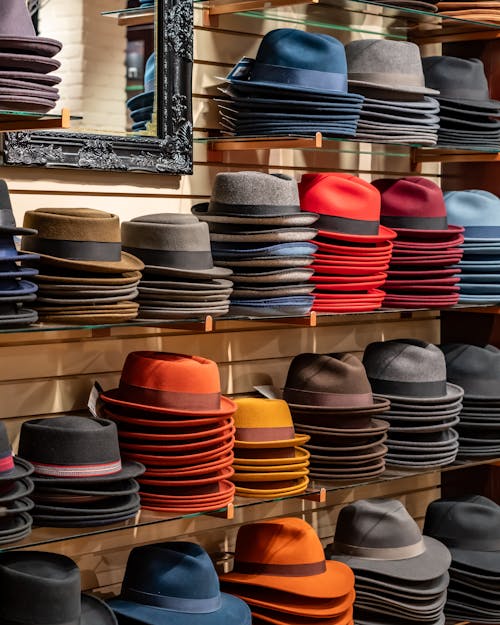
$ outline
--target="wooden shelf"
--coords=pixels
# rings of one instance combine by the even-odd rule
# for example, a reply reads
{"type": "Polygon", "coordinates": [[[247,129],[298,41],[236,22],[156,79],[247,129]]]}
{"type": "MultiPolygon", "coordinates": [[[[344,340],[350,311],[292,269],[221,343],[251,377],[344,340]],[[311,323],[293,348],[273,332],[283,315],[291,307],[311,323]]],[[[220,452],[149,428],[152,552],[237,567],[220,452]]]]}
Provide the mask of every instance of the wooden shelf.
{"type": "Polygon", "coordinates": [[[474,151],[470,150],[450,149],[429,149],[413,148],[411,152],[411,167],[412,171],[419,172],[423,163],[437,162],[442,163],[482,162],[496,162],[500,161],[500,153],[474,151]]]}
{"type": "Polygon", "coordinates": [[[236,138],[233,140],[223,140],[215,139],[208,142],[208,162],[221,162],[222,158],[222,153],[230,151],[249,151],[279,149],[318,149],[323,147],[323,140],[322,133],[318,132],[310,137],[292,137],[288,136],[274,137],[242,138],[236,138]]]}
{"type": "Polygon", "coordinates": [[[149,7],[145,8],[124,9],[120,11],[116,11],[102,12],[101,15],[116,19],[119,26],[129,27],[143,25],[154,24],[155,18],[155,7],[149,7]]]}
{"type": "MultiPolygon", "coordinates": [[[[60,116],[46,117],[35,118],[25,114],[14,115],[9,115],[12,119],[12,121],[6,119],[0,121],[0,133],[19,131],[33,131],[47,129],[66,129],[70,128],[71,117],[69,109],[63,108],[60,116]]],[[[8,116],[4,115],[4,118],[8,116]]]]}
{"type": "Polygon", "coordinates": [[[426,34],[425,30],[421,29],[417,29],[412,33],[410,33],[409,39],[418,45],[439,44],[458,42],[475,41],[493,40],[500,37],[500,29],[493,27],[479,27],[477,23],[472,23],[468,26],[453,26],[449,23],[439,31],[431,30],[426,34]]]}

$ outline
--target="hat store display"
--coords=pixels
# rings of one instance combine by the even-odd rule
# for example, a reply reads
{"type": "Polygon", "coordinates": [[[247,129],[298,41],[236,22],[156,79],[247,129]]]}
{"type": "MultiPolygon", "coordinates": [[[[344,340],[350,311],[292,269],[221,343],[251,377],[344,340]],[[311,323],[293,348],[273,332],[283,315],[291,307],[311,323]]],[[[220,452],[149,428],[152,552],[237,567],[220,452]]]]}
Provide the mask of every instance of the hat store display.
{"type": "Polygon", "coordinates": [[[388,274],[384,287],[387,294],[384,300],[384,307],[393,308],[443,308],[457,304],[459,297],[459,270],[455,267],[462,257],[463,227],[448,224],[446,207],[440,186],[425,178],[411,176],[399,179],[379,179],[371,182],[381,193],[381,215],[380,220],[383,225],[394,229],[397,234],[393,247],[388,274]]]}
{"type": "Polygon", "coordinates": [[[176,625],[252,625],[252,620],[250,610],[246,603],[233,595],[221,591],[216,571],[208,554],[201,546],[191,542],[166,542],[136,547],[131,552],[128,559],[120,596],[109,601],[109,605],[114,612],[119,622],[131,625],[158,625],[165,623],[176,625]]]}
{"type": "Polygon", "coordinates": [[[53,57],[62,49],[62,43],[53,39],[37,36],[25,0],[3,0],[0,4],[0,109],[31,112],[42,115],[52,110],[59,99],[59,93],[56,85],[60,82],[60,78],[52,73],[60,68],[60,62],[53,57]]]}
{"type": "Polygon", "coordinates": [[[383,342],[375,342],[368,345],[364,354],[363,361],[374,395],[390,402],[390,410],[383,415],[390,424],[386,445],[389,451],[386,456],[387,465],[396,468],[424,468],[444,466],[455,462],[459,445],[457,427],[462,406],[463,389],[457,385],[447,382],[445,356],[437,346],[415,339],[396,339],[383,342]]]}
{"type": "Polygon", "coordinates": [[[423,63],[426,85],[441,92],[438,98],[440,107],[439,122],[438,145],[455,148],[485,150],[498,152],[500,148],[500,102],[490,99],[483,63],[480,59],[464,59],[448,56],[431,56],[423,59],[423,63]]]}
{"type": "MultiPolygon", "coordinates": [[[[40,319],[51,323],[78,324],[121,323],[137,317],[138,304],[133,301],[138,295],[137,288],[144,264],[133,256],[122,251],[119,218],[115,215],[98,210],[85,208],[66,209],[62,208],[44,208],[25,212],[24,227],[35,229],[38,233],[33,236],[22,236],[22,252],[33,252],[41,257],[37,263],[39,274],[34,278],[39,285],[38,296],[35,305],[40,319]]],[[[24,260],[23,265],[32,265],[31,261],[24,260]]]]}
{"type": "Polygon", "coordinates": [[[494,194],[487,191],[472,189],[474,190],[454,191],[446,192],[444,196],[446,204],[448,219],[464,228],[463,256],[457,267],[460,272],[460,303],[491,303],[500,302],[500,199],[494,194]]]}
{"type": "Polygon", "coordinates": [[[195,216],[209,225],[211,244],[215,262],[233,272],[234,289],[231,295],[229,314],[246,316],[305,315],[310,312],[313,302],[312,292],[315,286],[308,281],[312,274],[313,254],[318,248],[310,242],[316,234],[315,224],[318,216],[301,211],[296,180],[287,175],[243,171],[217,174],[209,203],[197,204],[191,209],[195,216]]]}
{"type": "Polygon", "coordinates": [[[477,495],[469,495],[457,498],[441,499],[433,502],[428,506],[425,520],[424,533],[446,545],[451,553],[450,580],[445,613],[448,618],[454,621],[469,621],[473,623],[500,623],[500,608],[498,600],[500,589],[500,506],[488,498],[477,495]]]}
{"type": "Polygon", "coordinates": [[[309,477],[314,480],[354,480],[376,477],[384,472],[387,449],[385,445],[389,423],[379,417],[384,417],[389,408],[389,400],[374,398],[363,364],[354,354],[322,354],[304,353],[295,357],[290,365],[282,397],[288,402],[297,433],[309,435],[311,440],[303,445],[310,453],[310,468],[309,477]]]}
{"type": "Polygon", "coordinates": [[[418,526],[400,501],[385,499],[357,500],[341,509],[337,522],[334,541],[326,547],[327,558],[335,562],[344,564],[353,569],[355,576],[355,589],[354,618],[356,625],[364,625],[408,623],[426,623],[430,625],[444,625],[445,619],[443,611],[445,607],[451,557],[447,548],[434,538],[422,534],[418,526]]]}
{"type": "Polygon", "coordinates": [[[460,421],[456,427],[459,434],[459,458],[477,459],[498,456],[500,452],[500,393],[498,383],[500,376],[500,350],[492,345],[480,346],[464,344],[446,344],[441,346],[445,356],[447,369],[447,378],[449,382],[459,385],[464,389],[463,406],[460,415],[460,421]]]}
{"type": "Polygon", "coordinates": [[[124,250],[140,259],[145,265],[139,287],[139,294],[137,300],[139,304],[138,319],[149,319],[159,321],[170,319],[190,319],[210,315],[215,317],[227,314],[233,283],[228,279],[232,273],[230,269],[214,265],[210,245],[209,226],[191,215],[171,213],[161,213],[138,217],[122,224],[122,238],[124,250]]]}
{"type": "Polygon", "coordinates": [[[319,232],[313,242],[318,248],[314,254],[313,275],[310,280],[315,284],[313,311],[321,312],[359,312],[376,310],[381,307],[385,294],[383,288],[392,254],[393,246],[392,240],[397,236],[394,231],[380,224],[380,193],[371,184],[353,175],[340,173],[308,173],[303,175],[299,187],[301,207],[303,211],[320,216],[315,225],[319,232]]]}
{"type": "MultiPolygon", "coordinates": [[[[153,53],[146,62],[144,78],[144,92],[134,96],[127,101],[126,104],[133,122],[132,127],[132,131],[136,132],[146,130],[148,124],[152,119],[154,107],[155,91],[155,53],[153,53]]],[[[143,6],[153,6],[153,2],[143,6]]]]}
{"type": "Polygon", "coordinates": [[[310,135],[320,131],[326,136],[344,138],[354,137],[364,97],[348,92],[346,55],[343,44],[332,36],[287,28],[280,28],[266,33],[261,42],[255,59],[244,58],[235,65],[225,80],[227,84],[220,89],[226,98],[218,100],[220,122],[224,134],[234,136],[251,136],[310,135]]]}
{"type": "Polygon", "coordinates": [[[142,508],[149,510],[186,514],[222,509],[234,499],[235,486],[229,481],[233,474],[234,419],[236,403],[221,394],[219,371],[216,363],[203,357],[159,352],[133,352],[128,355],[122,370],[119,387],[102,393],[101,398],[105,405],[104,416],[117,422],[122,456],[128,460],[142,463],[147,469],[139,479],[142,508]]]}
{"type": "Polygon", "coordinates": [[[291,625],[295,623],[353,625],[354,575],[351,569],[343,563],[326,560],[320,540],[312,527],[300,518],[279,518],[243,525],[238,531],[232,571],[220,576],[222,589],[244,600],[251,608],[253,625],[271,623],[278,625],[291,625]]]}
{"type": "Polygon", "coordinates": [[[253,398],[235,398],[237,408],[234,417],[236,430],[233,468],[235,472],[232,479],[236,487],[236,495],[255,498],[278,497],[303,493],[308,485],[309,461],[310,453],[301,446],[308,442],[309,436],[295,433],[290,409],[285,401],[277,399],[253,398]]]}
{"type": "Polygon", "coordinates": [[[404,41],[377,39],[360,39],[348,43],[345,48],[347,57],[349,88],[353,92],[364,96],[361,114],[356,133],[356,140],[379,143],[414,144],[425,146],[436,145],[439,126],[439,105],[434,96],[438,95],[438,91],[425,85],[419,48],[415,43],[404,41]]]}
{"type": "Polygon", "coordinates": [[[32,497],[36,505],[32,513],[35,524],[47,527],[88,527],[106,525],[134,518],[140,508],[139,487],[135,479],[144,472],[144,466],[138,462],[121,460],[116,425],[109,420],[68,415],[47,419],[35,419],[24,422],[21,428],[19,444],[19,457],[33,464],[34,472],[32,477],[35,487],[32,497]]]}

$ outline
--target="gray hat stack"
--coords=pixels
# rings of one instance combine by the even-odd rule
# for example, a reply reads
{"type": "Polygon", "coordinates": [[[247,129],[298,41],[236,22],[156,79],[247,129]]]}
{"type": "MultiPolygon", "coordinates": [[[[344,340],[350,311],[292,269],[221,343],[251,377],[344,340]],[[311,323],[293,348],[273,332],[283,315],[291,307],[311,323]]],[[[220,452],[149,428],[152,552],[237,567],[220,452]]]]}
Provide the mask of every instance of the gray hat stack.
{"type": "Polygon", "coordinates": [[[373,499],[356,501],[340,510],[333,543],[327,546],[326,553],[329,559],[345,563],[354,570],[356,599],[354,605],[354,618],[356,625],[400,625],[404,623],[425,623],[429,625],[444,625],[445,619],[443,611],[446,601],[446,591],[449,580],[448,570],[451,560],[449,550],[437,540],[422,535],[418,526],[400,501],[396,500],[373,499]]]}
{"type": "Polygon", "coordinates": [[[463,388],[446,381],[446,365],[444,355],[436,345],[413,339],[398,339],[385,342],[371,343],[366,349],[363,360],[374,394],[391,400],[391,409],[383,416],[390,423],[387,444],[389,451],[386,457],[386,464],[398,468],[427,468],[448,465],[456,459],[458,448],[458,432],[453,428],[459,423],[459,416],[462,406],[463,388]]]}
{"type": "Polygon", "coordinates": [[[350,90],[365,96],[356,134],[357,139],[371,142],[405,144],[416,144],[424,146],[436,145],[439,126],[439,103],[432,96],[438,95],[439,91],[426,87],[418,45],[410,42],[379,39],[364,39],[350,42],[346,47],[349,84],[350,90]]]}
{"type": "Polygon", "coordinates": [[[145,266],[139,286],[139,318],[159,321],[169,319],[194,319],[208,315],[219,316],[226,314],[229,308],[229,298],[233,284],[228,278],[232,273],[230,269],[214,266],[210,246],[209,226],[191,215],[168,213],[162,213],[138,217],[122,224],[122,239],[124,249],[132,253],[143,261],[145,266]]]}
{"type": "Polygon", "coordinates": [[[480,346],[465,344],[450,344],[441,346],[445,356],[448,380],[463,387],[464,391],[463,406],[460,416],[460,423],[456,426],[459,433],[459,458],[476,458],[497,457],[500,453],[500,393],[499,389],[500,375],[500,350],[492,345],[480,346]]]}
{"type": "Polygon", "coordinates": [[[317,232],[312,226],[318,219],[317,215],[300,211],[297,180],[282,174],[270,174],[248,171],[217,174],[210,202],[195,205],[191,210],[198,218],[208,223],[213,256],[218,264],[233,271],[232,279],[235,285],[231,298],[230,314],[254,316],[305,315],[310,311],[313,301],[311,294],[315,286],[308,281],[314,272],[309,267],[313,261],[313,253],[318,249],[311,241],[317,232]]]}

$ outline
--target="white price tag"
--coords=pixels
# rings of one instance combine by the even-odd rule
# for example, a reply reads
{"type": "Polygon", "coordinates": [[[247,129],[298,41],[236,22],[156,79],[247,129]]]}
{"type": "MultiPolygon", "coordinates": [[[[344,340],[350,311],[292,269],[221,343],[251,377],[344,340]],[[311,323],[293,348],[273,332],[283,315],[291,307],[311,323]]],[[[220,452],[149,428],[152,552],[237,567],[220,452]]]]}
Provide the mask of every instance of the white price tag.
{"type": "Polygon", "coordinates": [[[90,393],[88,403],[88,408],[94,418],[100,418],[98,405],[100,393],[102,393],[103,390],[99,382],[95,381],[90,393]]]}
{"type": "Polygon", "coordinates": [[[256,391],[266,398],[273,399],[281,399],[282,394],[277,388],[271,385],[258,385],[253,387],[256,391]]]}

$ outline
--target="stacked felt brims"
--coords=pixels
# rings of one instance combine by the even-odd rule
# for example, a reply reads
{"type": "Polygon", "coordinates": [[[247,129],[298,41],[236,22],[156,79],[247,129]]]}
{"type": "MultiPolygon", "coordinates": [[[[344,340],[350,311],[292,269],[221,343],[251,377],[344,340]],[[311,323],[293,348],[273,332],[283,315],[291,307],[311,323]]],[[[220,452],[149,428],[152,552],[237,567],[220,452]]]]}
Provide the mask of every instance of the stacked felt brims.
{"type": "Polygon", "coordinates": [[[426,85],[439,91],[440,114],[438,144],[448,147],[499,152],[500,148],[500,102],[490,99],[487,81],[482,60],[475,58],[460,58],[448,56],[431,56],[423,59],[423,63],[426,85]]]}
{"type": "MultiPolygon", "coordinates": [[[[28,210],[24,217],[24,227],[37,229],[36,236],[22,236],[22,251],[37,253],[41,259],[36,263],[40,273],[36,277],[39,288],[35,306],[41,320],[61,324],[91,324],[124,322],[137,317],[138,304],[133,301],[138,295],[137,289],[143,264],[140,260],[122,251],[119,220],[118,216],[98,210],[83,208],[68,209],[60,208],[28,210]]],[[[25,260],[22,265],[32,265],[31,261],[25,260]]]]}
{"type": "Polygon", "coordinates": [[[317,231],[313,227],[318,217],[309,213],[301,212],[297,183],[294,179],[283,174],[269,174],[258,172],[217,173],[210,202],[195,205],[192,210],[195,216],[208,223],[213,255],[217,263],[233,272],[234,291],[231,296],[230,314],[257,316],[288,315],[305,315],[310,311],[313,301],[311,294],[315,286],[307,282],[312,275],[313,252],[317,249],[311,242],[317,231]]]}
{"type": "Polygon", "coordinates": [[[229,309],[229,297],[232,291],[233,283],[227,279],[232,273],[230,269],[214,265],[210,245],[209,227],[192,215],[169,213],[162,213],[138,217],[122,224],[122,237],[124,249],[141,259],[145,265],[139,287],[139,319],[160,320],[181,318],[188,319],[210,315],[214,317],[226,314],[229,309]]]}
{"type": "MultiPolygon", "coordinates": [[[[0,4],[0,109],[7,111],[24,111],[36,113],[40,115],[47,113],[55,107],[59,97],[59,92],[55,86],[60,82],[60,78],[50,73],[60,68],[60,62],[53,58],[62,48],[62,43],[53,39],[37,36],[25,0],[3,0],[0,4]]],[[[0,119],[9,120],[13,115],[0,115],[0,119]]]]}
{"type": "Polygon", "coordinates": [[[221,395],[219,371],[216,363],[203,357],[157,352],[132,352],[124,362],[119,387],[101,394],[101,399],[105,402],[104,415],[117,423],[122,457],[145,464],[147,470],[139,480],[142,507],[149,510],[186,514],[221,509],[230,503],[234,496],[235,486],[228,480],[233,476],[234,414],[237,406],[230,399],[221,395]]]}
{"type": "Polygon", "coordinates": [[[280,518],[244,525],[238,531],[232,572],[219,576],[223,590],[244,600],[251,608],[253,625],[294,625],[301,623],[353,625],[354,577],[352,570],[343,563],[327,561],[319,538],[312,527],[300,518],[280,518]]]}
{"type": "Polygon", "coordinates": [[[236,488],[236,495],[257,498],[276,497],[300,494],[306,490],[309,482],[309,452],[302,447],[309,440],[309,436],[295,433],[290,409],[285,401],[277,399],[251,398],[241,398],[235,400],[237,408],[234,417],[236,427],[234,461],[233,466],[235,473],[232,478],[236,488]]]}
{"type": "Polygon", "coordinates": [[[463,256],[457,267],[460,271],[460,302],[469,303],[493,303],[500,302],[500,200],[495,194],[482,190],[447,191],[444,196],[448,215],[448,219],[464,227],[464,240],[462,244],[463,256]]]}
{"type": "Polygon", "coordinates": [[[439,125],[439,103],[432,96],[438,95],[438,91],[425,86],[419,47],[414,43],[404,41],[377,39],[362,39],[353,41],[346,45],[349,83],[350,90],[365,97],[355,138],[364,141],[383,143],[412,144],[431,146],[436,144],[439,125]]]}
{"type": "Polygon", "coordinates": [[[477,495],[466,495],[457,498],[443,499],[432,502],[427,509],[424,528],[424,532],[446,545],[451,553],[450,581],[445,612],[450,622],[463,621],[493,625],[500,623],[500,605],[498,599],[500,591],[500,506],[488,498],[477,495]]]}
{"type": "MultiPolygon", "coordinates": [[[[128,100],[126,104],[133,122],[132,127],[132,131],[136,131],[146,130],[148,122],[152,120],[154,106],[155,90],[155,52],[148,59],[146,63],[144,77],[144,91],[128,100]]],[[[152,1],[151,3],[144,3],[144,7],[153,5],[152,1]]]]}
{"type": "Polygon", "coordinates": [[[500,393],[498,383],[500,379],[500,350],[492,345],[488,345],[484,347],[465,344],[451,344],[441,346],[446,360],[448,381],[464,388],[463,406],[460,415],[460,421],[456,427],[459,434],[459,447],[458,454],[460,458],[476,458],[497,457],[500,453],[500,393]]]}
{"type": "Polygon", "coordinates": [[[316,174],[304,174],[299,186],[301,210],[320,216],[315,225],[319,231],[313,242],[318,249],[314,255],[313,274],[311,280],[315,285],[313,310],[320,312],[356,312],[376,310],[381,307],[386,293],[380,289],[385,281],[393,247],[391,240],[397,235],[392,230],[380,225],[380,194],[372,185],[353,175],[336,173],[320,173],[316,174]]]}
{"type": "Polygon", "coordinates": [[[290,407],[296,432],[310,436],[310,441],[303,446],[310,452],[310,478],[317,480],[355,480],[376,477],[384,472],[387,448],[384,444],[389,426],[388,422],[377,417],[389,410],[389,401],[374,397],[363,365],[357,357],[351,354],[305,354],[297,355],[291,362],[283,394],[290,407]]]}
{"type": "MultiPolygon", "coordinates": [[[[498,24],[500,20],[500,2],[497,0],[439,0],[437,7],[441,17],[448,16],[452,18],[457,18],[474,22],[489,23],[498,24]]],[[[450,24],[451,20],[447,20],[446,24],[450,24]]]]}
{"type": "Polygon", "coordinates": [[[12,208],[8,188],[4,180],[0,180],[0,327],[11,327],[26,326],[36,322],[38,318],[37,311],[23,307],[36,299],[37,284],[25,278],[32,278],[38,273],[37,269],[30,267],[20,267],[16,262],[24,260],[36,261],[40,256],[34,254],[22,253],[17,250],[15,237],[37,235],[37,230],[17,227],[12,208]]]}
{"type": "Polygon", "coordinates": [[[282,28],[268,32],[262,39],[255,59],[245,58],[238,62],[225,79],[228,85],[220,89],[227,97],[218,101],[222,127],[224,134],[238,136],[252,136],[310,135],[321,131],[325,136],[342,137],[354,137],[363,99],[361,96],[348,93],[346,56],[342,43],[330,35],[307,32],[294,29],[282,28]]]}
{"type": "Polygon", "coordinates": [[[356,599],[354,606],[355,625],[391,625],[410,624],[445,625],[444,612],[449,575],[448,570],[451,560],[449,550],[438,541],[423,534],[402,503],[397,500],[372,499],[357,501],[343,508],[338,517],[334,540],[326,549],[327,557],[331,560],[348,565],[354,570],[356,599]]]}
{"type": "Polygon", "coordinates": [[[381,192],[381,223],[395,230],[397,237],[395,241],[387,279],[384,288],[387,293],[384,303],[384,307],[405,308],[435,307],[441,308],[457,304],[459,296],[458,280],[460,272],[454,266],[462,259],[463,227],[448,224],[446,207],[441,189],[430,180],[420,177],[408,177],[399,179],[379,179],[371,183],[381,192]]]}
{"type": "Polygon", "coordinates": [[[121,461],[116,424],[108,420],[69,415],[48,419],[35,419],[24,422],[21,428],[19,444],[19,456],[31,463],[34,468],[33,481],[36,487],[32,496],[35,503],[33,518],[36,525],[51,527],[88,527],[106,525],[126,520],[135,517],[140,508],[139,488],[135,478],[144,473],[144,466],[138,462],[121,461]]]}
{"type": "Polygon", "coordinates": [[[385,459],[388,465],[396,467],[426,468],[448,465],[455,461],[458,450],[458,432],[454,429],[457,425],[462,407],[463,388],[447,382],[445,358],[440,349],[432,344],[412,339],[398,339],[385,342],[376,342],[366,346],[363,361],[374,395],[391,401],[390,410],[383,416],[390,424],[386,445],[390,449],[385,459]]]}

